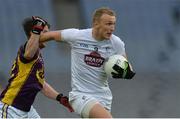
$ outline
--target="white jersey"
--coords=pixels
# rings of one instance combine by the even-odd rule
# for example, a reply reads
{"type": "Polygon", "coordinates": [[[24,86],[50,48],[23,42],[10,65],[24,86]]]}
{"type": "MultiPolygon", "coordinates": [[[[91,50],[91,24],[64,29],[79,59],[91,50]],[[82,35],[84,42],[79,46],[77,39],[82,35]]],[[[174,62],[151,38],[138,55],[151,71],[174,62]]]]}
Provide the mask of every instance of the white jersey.
{"type": "Polygon", "coordinates": [[[95,40],[92,36],[92,29],[85,29],[81,30],[75,29],[66,29],[61,31],[60,30],[61,34],[62,40],[69,43],[71,46],[71,75],[72,81],[71,79],[72,92],[87,93],[85,94],[96,95],[101,96],[109,100],[112,100],[112,95],[110,90],[109,87],[106,73],[105,73],[103,65],[105,60],[110,56],[116,54],[125,54],[124,42],[118,37],[114,35],[112,35],[110,40],[105,40],[101,41],[95,40]]]}

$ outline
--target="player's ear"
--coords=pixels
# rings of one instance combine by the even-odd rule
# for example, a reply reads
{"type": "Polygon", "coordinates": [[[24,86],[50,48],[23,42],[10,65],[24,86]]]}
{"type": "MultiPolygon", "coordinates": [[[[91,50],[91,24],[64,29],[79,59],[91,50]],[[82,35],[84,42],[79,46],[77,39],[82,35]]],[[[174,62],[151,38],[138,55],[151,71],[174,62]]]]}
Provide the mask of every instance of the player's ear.
{"type": "Polygon", "coordinates": [[[99,24],[98,20],[94,20],[96,21],[93,21],[93,27],[95,27],[99,24]]]}

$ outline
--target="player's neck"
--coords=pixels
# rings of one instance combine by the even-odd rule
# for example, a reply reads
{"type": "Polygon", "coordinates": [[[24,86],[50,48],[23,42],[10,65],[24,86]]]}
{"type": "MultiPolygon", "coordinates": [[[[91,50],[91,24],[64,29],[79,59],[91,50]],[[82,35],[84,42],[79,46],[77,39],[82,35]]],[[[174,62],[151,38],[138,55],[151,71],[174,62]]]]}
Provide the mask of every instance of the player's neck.
{"type": "Polygon", "coordinates": [[[100,36],[97,30],[93,28],[92,31],[92,36],[95,40],[100,41],[106,40],[105,39],[101,37],[101,34],[100,36]]]}

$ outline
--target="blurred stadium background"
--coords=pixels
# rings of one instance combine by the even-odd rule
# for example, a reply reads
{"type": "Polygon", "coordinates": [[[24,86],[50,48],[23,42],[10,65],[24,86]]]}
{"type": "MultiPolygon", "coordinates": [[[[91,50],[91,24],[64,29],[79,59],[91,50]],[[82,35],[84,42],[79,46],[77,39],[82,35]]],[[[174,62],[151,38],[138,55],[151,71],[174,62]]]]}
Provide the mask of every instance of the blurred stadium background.
{"type": "MultiPolygon", "coordinates": [[[[117,12],[117,24],[115,34],[121,37],[121,38],[126,44],[126,49],[129,59],[137,73],[134,80],[130,81],[120,80],[109,80],[114,98],[112,106],[112,113],[115,118],[134,118],[141,117],[146,118],[150,117],[157,118],[176,118],[180,117],[180,75],[179,77],[180,69],[180,0],[0,0],[0,24],[1,28],[0,37],[0,87],[3,88],[7,82],[9,74],[9,70],[20,44],[24,43],[26,39],[21,24],[22,21],[25,17],[35,15],[41,16],[49,21],[51,25],[51,29],[61,29],[73,27],[76,28],[84,28],[91,27],[91,19],[92,13],[96,8],[104,6],[110,7],[117,12]]],[[[58,90],[68,96],[68,91],[70,91],[70,49],[67,44],[61,43],[49,42],[43,52],[45,64],[46,76],[47,81],[58,90]]],[[[70,113],[63,107],[56,102],[46,98],[41,94],[39,94],[34,105],[42,118],[68,118],[78,117],[75,113],[70,113]]]]}

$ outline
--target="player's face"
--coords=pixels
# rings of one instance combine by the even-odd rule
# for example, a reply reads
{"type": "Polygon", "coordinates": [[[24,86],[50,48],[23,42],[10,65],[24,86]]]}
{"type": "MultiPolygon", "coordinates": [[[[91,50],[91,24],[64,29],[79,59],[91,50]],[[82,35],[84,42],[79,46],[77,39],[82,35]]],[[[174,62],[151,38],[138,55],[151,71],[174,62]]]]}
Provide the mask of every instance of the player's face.
{"type": "Polygon", "coordinates": [[[97,29],[97,33],[99,37],[99,38],[104,39],[110,39],[110,38],[112,34],[115,29],[116,17],[115,16],[111,16],[107,14],[103,14],[99,20],[97,21],[97,25],[95,26],[97,29]]]}
{"type": "MultiPolygon", "coordinates": [[[[49,31],[49,29],[47,25],[44,27],[44,29],[41,34],[42,34],[49,31]]],[[[46,47],[45,43],[40,43],[39,46],[40,49],[44,48],[45,47],[46,47]]]]}

